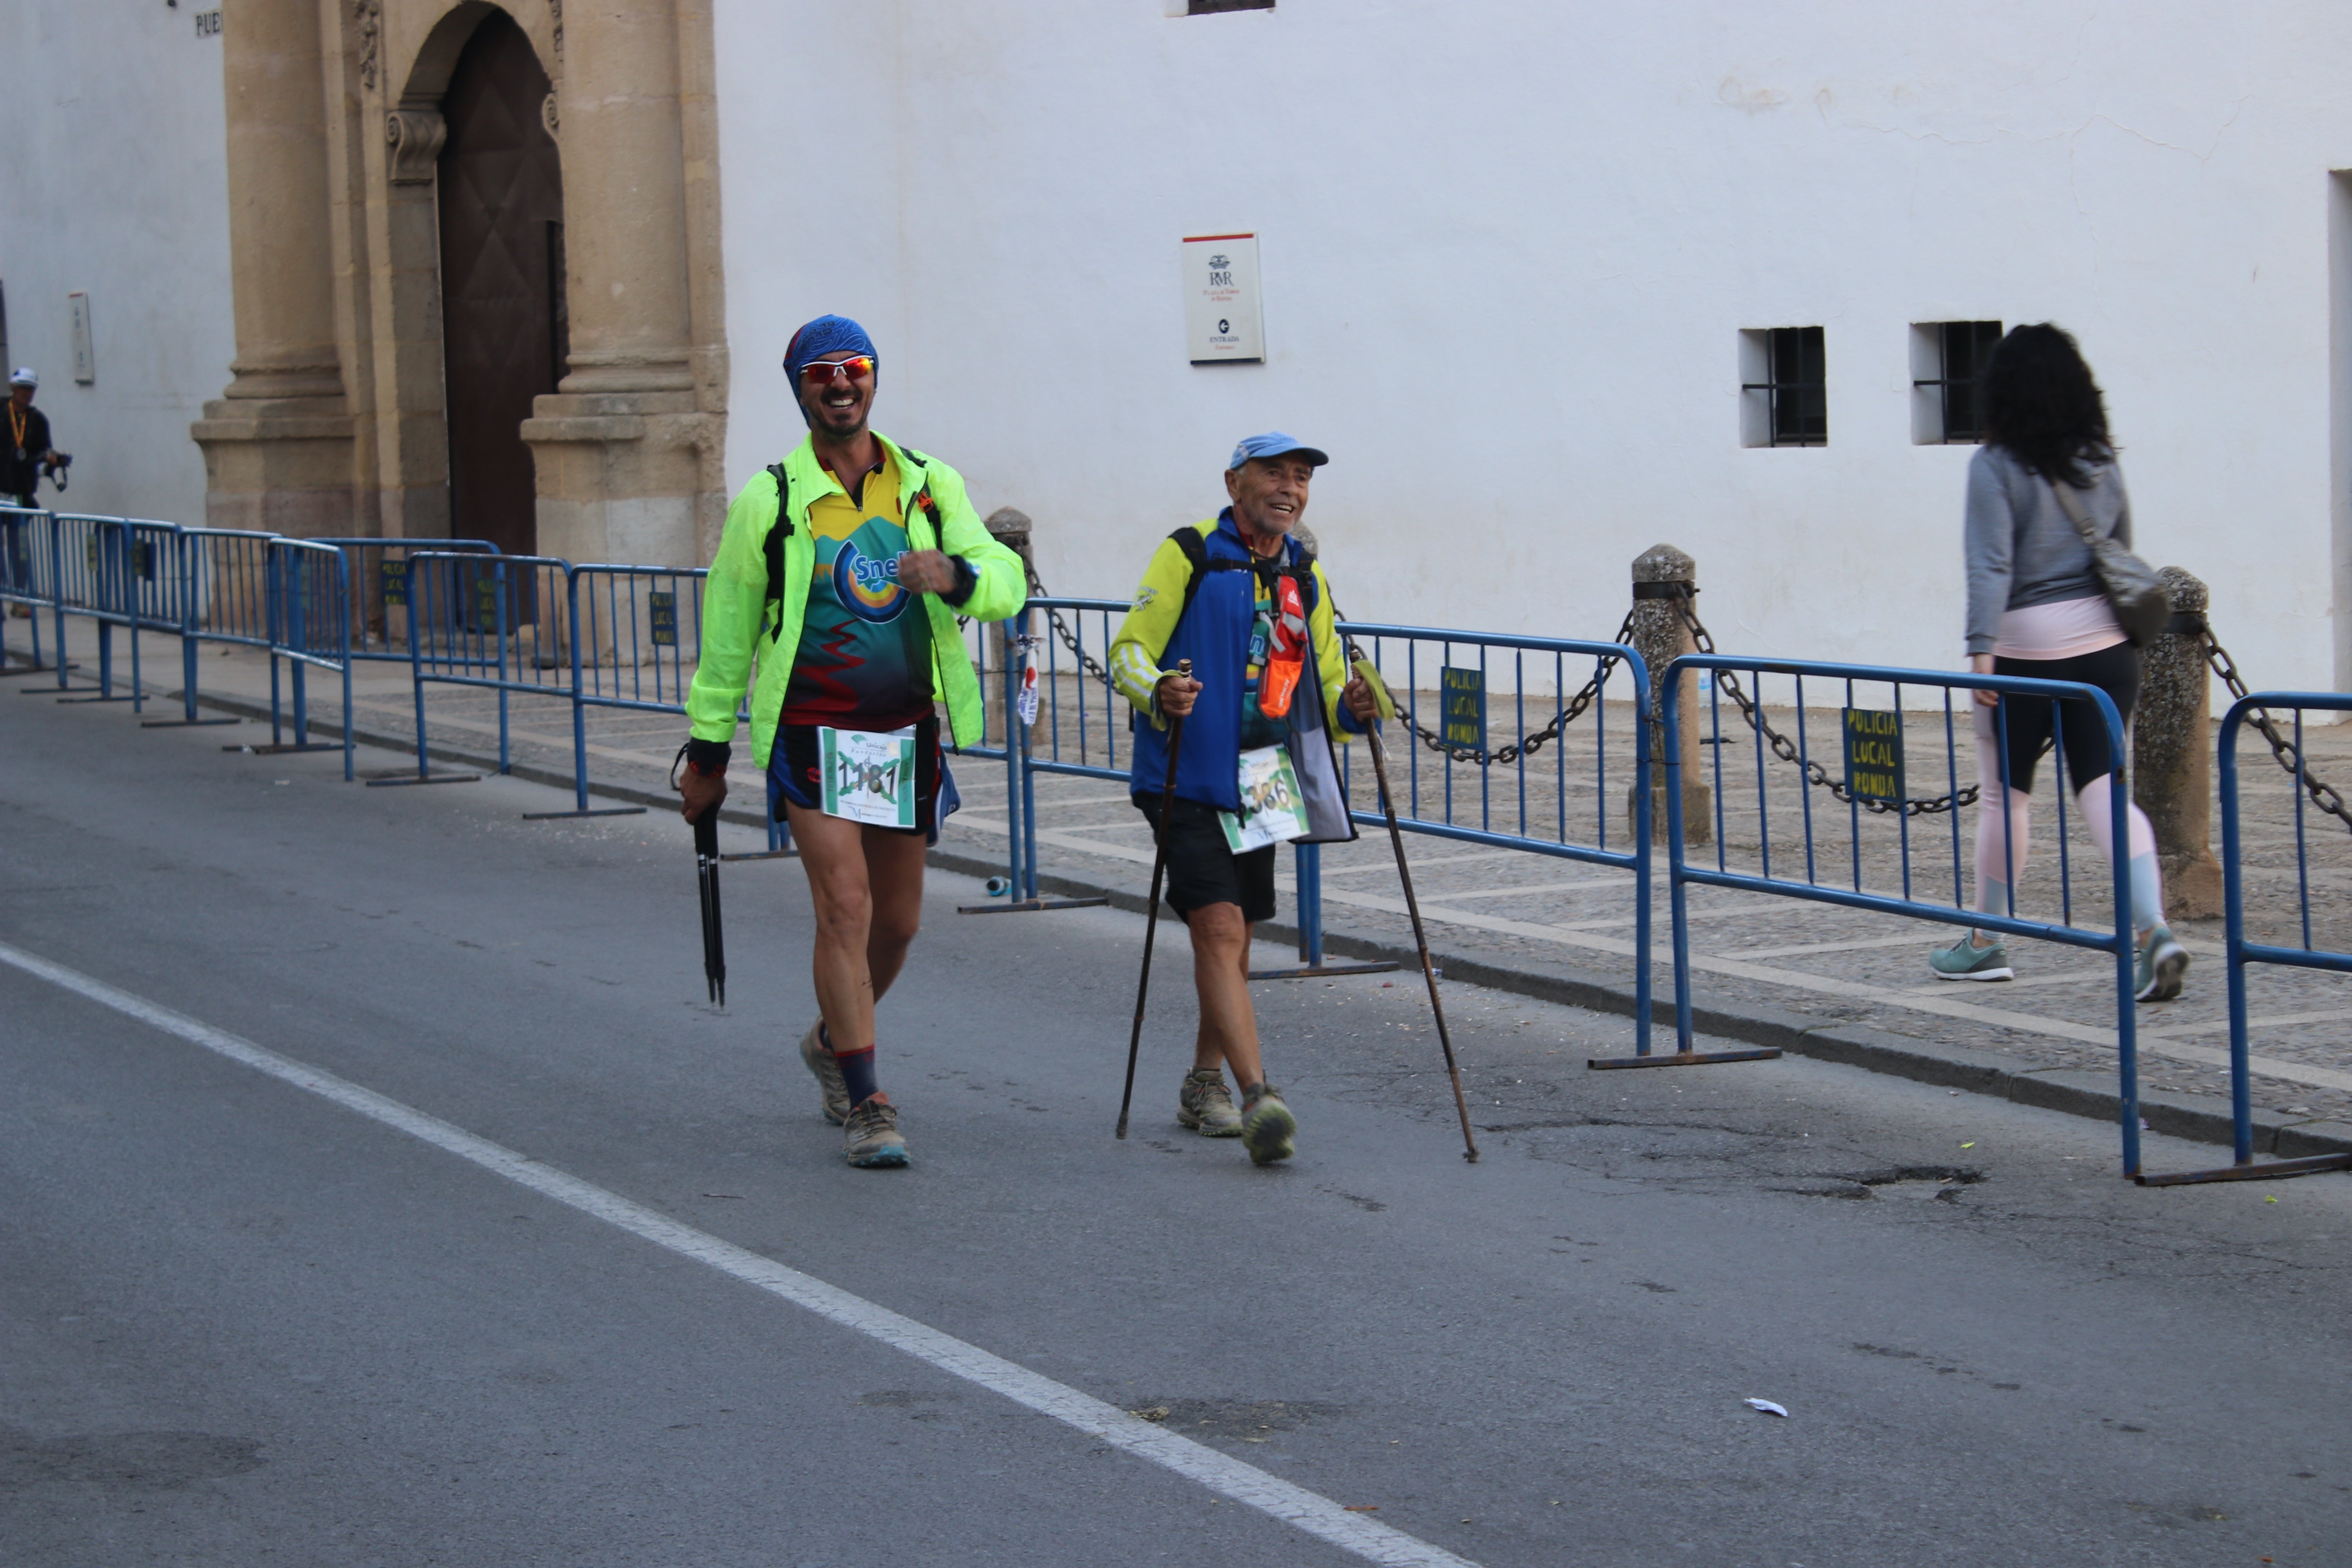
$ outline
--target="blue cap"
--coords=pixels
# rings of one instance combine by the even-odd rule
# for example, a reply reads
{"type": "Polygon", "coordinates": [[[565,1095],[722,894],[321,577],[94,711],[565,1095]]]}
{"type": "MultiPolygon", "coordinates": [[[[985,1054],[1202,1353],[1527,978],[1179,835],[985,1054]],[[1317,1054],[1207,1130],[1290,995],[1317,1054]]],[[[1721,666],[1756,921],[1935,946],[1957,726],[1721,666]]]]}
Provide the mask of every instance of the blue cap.
{"type": "Polygon", "coordinates": [[[784,361],[784,368],[796,384],[805,365],[828,353],[841,352],[871,355],[876,353],[872,340],[856,321],[838,315],[824,315],[805,323],[792,336],[784,361]]]}
{"type": "Polygon", "coordinates": [[[1237,470],[1252,458],[1267,458],[1287,455],[1297,455],[1304,458],[1311,466],[1321,467],[1329,461],[1328,455],[1319,449],[1308,447],[1282,432],[1269,432],[1244,438],[1234,448],[1228,470],[1237,470]]]}

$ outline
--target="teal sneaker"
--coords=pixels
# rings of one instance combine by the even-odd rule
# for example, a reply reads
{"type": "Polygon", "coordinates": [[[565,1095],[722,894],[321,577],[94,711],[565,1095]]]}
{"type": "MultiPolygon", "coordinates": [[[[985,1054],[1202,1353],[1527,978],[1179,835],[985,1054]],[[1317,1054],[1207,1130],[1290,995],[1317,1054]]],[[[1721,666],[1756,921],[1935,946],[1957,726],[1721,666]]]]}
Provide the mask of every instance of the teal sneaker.
{"type": "Polygon", "coordinates": [[[1276,1090],[1263,1082],[1246,1090],[1241,1120],[1241,1132],[1253,1162],[1262,1166],[1290,1158],[1294,1152],[1293,1139],[1297,1129],[1297,1120],[1276,1090]]]}
{"type": "Polygon", "coordinates": [[[867,1168],[902,1167],[909,1163],[906,1144],[898,1130],[896,1108],[879,1091],[854,1108],[846,1118],[845,1152],[847,1163],[854,1167],[867,1168]]]}
{"type": "Polygon", "coordinates": [[[2007,981],[2015,978],[2004,945],[1997,937],[1990,946],[1977,946],[1972,933],[1964,933],[1952,947],[1934,951],[1930,956],[1930,967],[1938,978],[1952,981],[2007,981]]]}
{"type": "Polygon", "coordinates": [[[2152,927],[2140,945],[2136,969],[2136,998],[2140,1001],[2170,1001],[2179,996],[2190,956],[2166,926],[2152,927]]]}
{"type": "Polygon", "coordinates": [[[844,1076],[837,1059],[824,1040],[823,1021],[820,1017],[799,1041],[802,1059],[820,1086],[822,1112],[828,1123],[837,1126],[845,1124],[852,1108],[844,1076]]]}
{"type": "Polygon", "coordinates": [[[1221,1068],[1197,1068],[1187,1074],[1181,1089],[1177,1118],[1179,1124],[1205,1137],[1220,1138],[1242,1136],[1243,1118],[1234,1107],[1221,1068]]]}

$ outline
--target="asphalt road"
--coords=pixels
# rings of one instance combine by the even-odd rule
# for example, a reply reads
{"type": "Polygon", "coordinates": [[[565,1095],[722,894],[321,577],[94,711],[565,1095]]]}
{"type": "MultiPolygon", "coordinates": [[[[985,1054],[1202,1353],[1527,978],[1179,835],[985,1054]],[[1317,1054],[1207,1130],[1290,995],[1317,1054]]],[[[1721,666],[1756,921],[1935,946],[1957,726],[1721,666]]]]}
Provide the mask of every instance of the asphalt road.
{"type": "MultiPolygon", "coordinates": [[[[704,1004],[688,840],[674,818],[523,823],[554,795],[508,780],[394,791],[342,784],[336,757],[223,754],[224,730],[139,731],[122,711],[1,692],[0,1130],[0,1560],[12,1564],[1340,1564],[1370,1561],[1736,1565],[2352,1563],[2346,1288],[2352,1187],[2343,1176],[2150,1192],[2120,1183],[2110,1128],[1805,1060],[1631,1074],[1587,1073],[1585,1056],[1625,1049],[1627,1024],[1456,985],[1448,990],[1486,1159],[1464,1163],[1423,998],[1407,977],[1259,986],[1273,1073],[1302,1116],[1299,1158],[1270,1171],[1171,1123],[1192,1019],[1181,931],[1165,928],[1135,1137],[1111,1139],[1142,921],[1106,910],[958,919],[976,885],[936,872],[914,965],[883,1008],[883,1081],[902,1106],[914,1167],[849,1171],[791,1046],[811,1016],[805,894],[793,862],[729,867],[730,1008],[704,1004]]],[[[2212,1164],[2215,1150],[2153,1138],[2151,1169],[2212,1164]]]]}

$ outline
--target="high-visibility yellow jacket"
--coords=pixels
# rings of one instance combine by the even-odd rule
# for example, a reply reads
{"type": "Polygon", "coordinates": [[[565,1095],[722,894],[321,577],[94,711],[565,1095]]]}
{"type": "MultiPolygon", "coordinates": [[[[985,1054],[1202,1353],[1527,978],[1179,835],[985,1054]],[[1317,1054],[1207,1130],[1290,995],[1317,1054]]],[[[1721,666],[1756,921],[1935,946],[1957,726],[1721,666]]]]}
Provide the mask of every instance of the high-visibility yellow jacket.
{"type": "MultiPolygon", "coordinates": [[[[815,500],[845,491],[816,458],[806,437],[784,460],[791,500],[790,532],[782,539],[782,591],[771,605],[766,543],[781,510],[776,479],[765,470],[751,479],[730,502],[720,542],[705,584],[699,661],[687,699],[691,737],[701,742],[731,742],[742,697],[758,666],[750,710],[754,760],[766,770],[799,642],[815,555],[807,514],[815,500]]],[[[952,606],[936,593],[920,595],[932,634],[933,689],[947,703],[951,746],[977,742],[982,735],[982,698],[956,617],[1001,621],[1026,604],[1026,574],[1019,556],[988,532],[968,500],[964,481],[953,468],[877,436],[900,473],[900,507],[911,550],[938,550],[968,562],[977,580],[964,603],[952,606]],[[931,507],[927,510],[917,500],[927,489],[931,507]]]]}

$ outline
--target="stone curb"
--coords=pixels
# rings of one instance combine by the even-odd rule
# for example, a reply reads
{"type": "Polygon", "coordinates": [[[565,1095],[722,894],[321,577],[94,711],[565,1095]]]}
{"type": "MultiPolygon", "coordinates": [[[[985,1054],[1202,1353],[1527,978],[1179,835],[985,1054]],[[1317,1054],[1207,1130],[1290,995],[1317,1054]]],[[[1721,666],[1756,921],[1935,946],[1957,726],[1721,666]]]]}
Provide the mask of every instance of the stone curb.
{"type": "MultiPolygon", "coordinates": [[[[1921,1040],[1866,1026],[1822,1023],[1808,1016],[1693,989],[1695,1032],[2116,1124],[2122,1114],[2121,1099],[2104,1075],[2068,1069],[2032,1069],[1994,1053],[1921,1040]]],[[[1631,1018],[1637,1008],[1630,984],[1564,964],[1528,959],[1508,966],[1484,958],[1432,952],[1441,974],[1492,989],[1631,1018]]],[[[2283,1159],[2352,1152],[2352,1122],[2257,1113],[2252,1118],[2255,1152],[2283,1159]]],[[[2231,1116],[2197,1099],[2149,1091],[2141,1096],[2141,1116],[2151,1131],[2229,1147],[2234,1136],[2231,1116]]],[[[1039,891],[1064,897],[1107,897],[1111,907],[1139,914],[1147,910],[1147,889],[1039,871],[1039,891]]],[[[1324,949],[1335,957],[1393,961],[1407,972],[1419,968],[1416,952],[1381,939],[1326,926],[1324,949]]],[[[1005,863],[947,849],[932,849],[927,862],[941,868],[984,879],[1004,873],[1005,863]]],[[[658,810],[672,804],[667,793],[592,781],[591,795],[658,810]]],[[[267,722],[268,706],[235,698],[199,696],[198,705],[267,722]]],[[[427,757],[495,773],[496,759],[428,743],[427,757]]],[[[571,791],[572,774],[517,763],[507,775],[571,791]]],[[[354,742],[413,753],[414,741],[354,728],[354,742]]],[[[1297,926],[1270,921],[1257,928],[1269,940],[1297,943],[1297,926]]],[[[722,809],[722,821],[765,830],[765,817],[751,811],[722,809]]],[[[1653,1021],[1672,1031],[1671,993],[1653,998],[1653,1021]]],[[[313,720],[311,733],[339,740],[340,730],[313,720]]]]}

